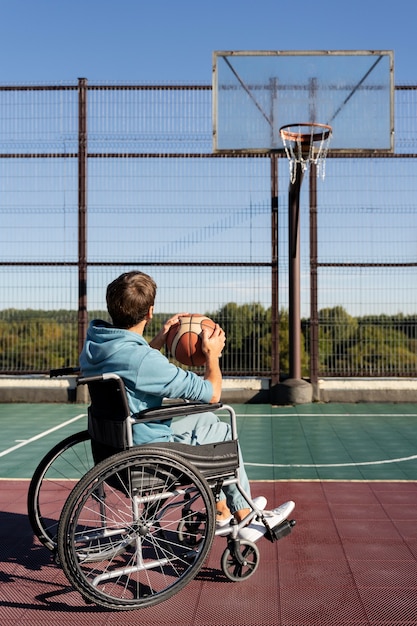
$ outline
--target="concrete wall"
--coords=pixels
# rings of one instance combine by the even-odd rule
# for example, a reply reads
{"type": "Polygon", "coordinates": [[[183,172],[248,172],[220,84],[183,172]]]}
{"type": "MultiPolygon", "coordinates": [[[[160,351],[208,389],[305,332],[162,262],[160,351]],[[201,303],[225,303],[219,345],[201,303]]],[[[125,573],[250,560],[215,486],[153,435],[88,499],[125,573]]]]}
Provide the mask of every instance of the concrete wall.
{"type": "MultiPolygon", "coordinates": [[[[417,403],[417,379],[387,379],[331,379],[321,380],[313,388],[312,400],[322,402],[339,402],[348,403],[371,402],[410,402],[417,403]]],[[[72,376],[52,379],[46,376],[0,376],[0,403],[47,403],[88,402],[88,396],[87,389],[83,386],[77,389],[76,384],[76,378],[72,376]]],[[[222,398],[223,403],[270,403],[274,398],[270,390],[270,381],[266,378],[224,378],[222,398]]]]}
{"type": "Polygon", "coordinates": [[[320,402],[336,402],[357,403],[376,402],[417,403],[417,379],[398,379],[385,378],[381,379],[332,379],[322,380],[318,382],[320,402]]]}

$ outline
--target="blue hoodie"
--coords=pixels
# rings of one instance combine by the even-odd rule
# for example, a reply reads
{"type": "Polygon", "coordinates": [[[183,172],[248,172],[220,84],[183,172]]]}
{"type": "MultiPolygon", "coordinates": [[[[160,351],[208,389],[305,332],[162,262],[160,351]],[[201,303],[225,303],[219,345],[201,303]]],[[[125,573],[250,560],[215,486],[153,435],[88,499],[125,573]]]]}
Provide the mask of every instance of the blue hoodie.
{"type": "MultiPolygon", "coordinates": [[[[125,329],[119,329],[101,320],[93,320],[89,325],[86,341],[80,357],[80,365],[83,375],[88,376],[112,372],[120,375],[125,384],[131,411],[135,413],[145,409],[161,406],[163,398],[179,398],[194,401],[209,402],[213,394],[212,384],[194,373],[177,367],[156,349],[151,348],[143,336],[125,329]]],[[[171,441],[170,421],[133,425],[133,440],[136,445],[158,441],[171,441]]]]}

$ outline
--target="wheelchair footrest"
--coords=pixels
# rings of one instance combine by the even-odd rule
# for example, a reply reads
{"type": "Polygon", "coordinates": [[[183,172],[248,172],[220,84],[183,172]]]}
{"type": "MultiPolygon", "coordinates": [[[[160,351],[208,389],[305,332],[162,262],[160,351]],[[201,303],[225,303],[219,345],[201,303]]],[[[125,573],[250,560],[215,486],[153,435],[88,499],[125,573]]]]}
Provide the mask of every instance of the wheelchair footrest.
{"type": "Polygon", "coordinates": [[[265,536],[272,542],[274,542],[290,534],[292,530],[293,526],[295,526],[296,522],[295,520],[285,520],[274,527],[269,529],[265,536]]]}

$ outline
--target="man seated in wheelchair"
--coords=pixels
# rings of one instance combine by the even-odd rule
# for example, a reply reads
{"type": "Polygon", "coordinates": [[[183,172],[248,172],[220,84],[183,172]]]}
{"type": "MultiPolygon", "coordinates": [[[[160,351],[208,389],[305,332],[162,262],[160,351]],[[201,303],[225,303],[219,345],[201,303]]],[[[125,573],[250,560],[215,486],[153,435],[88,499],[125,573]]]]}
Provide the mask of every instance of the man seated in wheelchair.
{"type": "MultiPolygon", "coordinates": [[[[181,312],[167,320],[155,337],[148,343],[143,336],[146,325],[152,320],[157,287],[153,279],[140,271],[131,271],[121,275],[108,285],[106,294],[107,308],[113,324],[100,320],[94,320],[90,323],[85,344],[80,357],[80,365],[83,376],[92,376],[110,372],[118,374],[124,381],[132,413],[160,406],[164,398],[173,398],[210,403],[219,402],[222,388],[222,376],[219,359],[225,344],[225,333],[218,324],[213,331],[202,330],[202,348],[206,358],[203,377],[179,367],[169,361],[160,351],[164,344],[170,327],[178,322],[181,312]]],[[[221,421],[214,413],[208,412],[181,418],[176,421],[142,423],[133,425],[133,440],[135,445],[159,442],[177,442],[195,445],[224,441],[231,438],[230,425],[221,421]]],[[[224,486],[217,505],[216,523],[218,528],[228,525],[233,515],[239,523],[249,514],[248,504],[235,485],[224,486]]],[[[271,528],[286,519],[294,507],[294,502],[288,502],[265,514],[271,528]]],[[[240,531],[241,538],[255,541],[266,532],[263,525],[252,523],[240,531]]],[[[250,496],[250,487],[239,449],[240,461],[240,482],[245,492],[250,496]]],[[[253,500],[259,510],[265,510],[267,500],[261,496],[253,500]]]]}

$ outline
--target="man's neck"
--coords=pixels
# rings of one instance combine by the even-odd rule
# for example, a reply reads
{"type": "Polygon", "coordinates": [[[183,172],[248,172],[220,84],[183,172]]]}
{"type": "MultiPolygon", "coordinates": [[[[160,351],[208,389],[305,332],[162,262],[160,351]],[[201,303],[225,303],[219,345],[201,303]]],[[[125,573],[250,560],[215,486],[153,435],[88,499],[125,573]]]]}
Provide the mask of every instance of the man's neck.
{"type": "Polygon", "coordinates": [[[131,332],[132,332],[136,333],[140,335],[143,335],[144,331],[147,321],[145,320],[144,320],[139,323],[127,329],[128,330],[131,332]]]}

